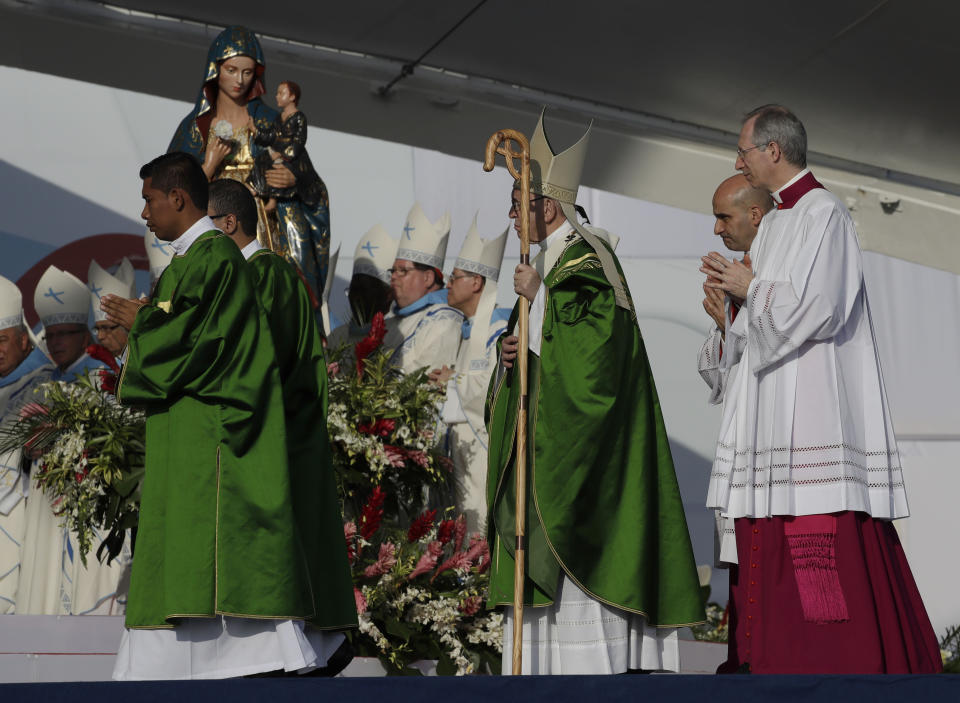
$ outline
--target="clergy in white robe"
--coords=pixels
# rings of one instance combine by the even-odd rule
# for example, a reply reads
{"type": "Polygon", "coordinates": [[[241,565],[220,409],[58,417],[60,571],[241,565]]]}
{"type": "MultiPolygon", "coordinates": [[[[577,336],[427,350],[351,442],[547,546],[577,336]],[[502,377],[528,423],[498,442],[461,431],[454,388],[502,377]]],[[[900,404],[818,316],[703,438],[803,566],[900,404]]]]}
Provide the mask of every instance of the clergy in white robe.
{"type": "MultiPolygon", "coordinates": [[[[712,207],[715,219],[714,234],[720,237],[728,251],[743,252],[743,261],[749,266],[749,252],[763,216],[775,206],[768,191],[753,187],[741,173],[725,179],[713,194],[712,207]]],[[[698,371],[710,389],[709,404],[722,403],[728,369],[721,367],[725,330],[735,317],[743,300],[733,300],[721,290],[709,287],[704,283],[703,309],[714,323],[700,349],[697,365],[698,371]]],[[[730,559],[735,560],[735,545],[733,541],[733,522],[715,511],[716,525],[716,566],[723,568],[730,559]]]]}
{"type": "MultiPolygon", "coordinates": [[[[88,555],[86,567],[81,561],[76,538],[54,512],[53,499],[33,483],[26,503],[24,534],[17,597],[16,614],[54,614],[69,615],[122,613],[125,601],[122,585],[129,571],[130,557],[128,548],[109,565],[100,563],[93,554],[88,555]]],[[[91,340],[87,324],[90,305],[90,294],[85,284],[67,272],[50,267],[40,279],[34,297],[35,307],[44,326],[46,347],[52,363],[44,368],[47,376],[44,380],[71,382],[95,369],[103,368],[101,364],[84,353],[91,340]]],[[[95,534],[93,543],[98,545],[103,535],[95,534]]]]}
{"type": "MultiPolygon", "coordinates": [[[[15,423],[23,406],[33,399],[32,389],[48,378],[47,371],[41,370],[47,359],[34,347],[23,318],[21,293],[15,284],[0,276],[0,425],[7,427],[15,423]]],[[[26,499],[29,488],[28,459],[20,449],[0,454],[0,615],[15,612],[25,518],[26,499]]]]}
{"type": "Polygon", "coordinates": [[[728,330],[721,365],[727,374],[722,421],[706,504],[734,520],[738,567],[731,571],[729,658],[723,670],[749,669],[756,673],[909,673],[938,671],[941,666],[936,640],[891,521],[909,515],[902,471],[881,371],[854,223],[844,206],[806,170],[806,133],[794,115],[780,106],[765,106],[749,114],[741,131],[737,165],[752,184],[770,191],[779,208],[764,217],[751,249],[753,270],[713,252],[703,259],[709,285],[745,301],[728,330]]]}
{"type": "Polygon", "coordinates": [[[505,330],[511,310],[496,307],[497,286],[508,230],[497,237],[484,240],[479,235],[475,217],[447,283],[448,304],[462,313],[464,318],[456,361],[452,368],[446,366],[432,370],[430,378],[447,384],[446,399],[442,412],[442,419],[447,426],[447,437],[450,456],[453,462],[455,491],[457,510],[466,516],[468,533],[485,531],[486,521],[487,432],[484,419],[485,403],[491,375],[496,366],[497,353],[496,341],[505,330]]]}
{"type": "Polygon", "coordinates": [[[391,362],[407,374],[423,368],[427,370],[455,365],[464,314],[447,304],[447,297],[442,271],[450,227],[448,214],[433,223],[426,217],[419,205],[415,204],[408,215],[391,272],[391,285],[396,302],[393,319],[388,322],[384,346],[393,350],[391,362]]]}

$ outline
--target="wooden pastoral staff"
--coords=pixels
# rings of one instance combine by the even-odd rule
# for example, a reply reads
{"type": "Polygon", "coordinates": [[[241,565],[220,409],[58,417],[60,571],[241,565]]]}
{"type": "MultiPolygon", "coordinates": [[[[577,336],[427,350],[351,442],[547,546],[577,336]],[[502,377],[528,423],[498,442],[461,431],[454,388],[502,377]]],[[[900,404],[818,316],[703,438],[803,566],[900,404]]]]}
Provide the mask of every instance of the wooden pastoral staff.
{"type": "MultiPolygon", "coordinates": [[[[520,676],[522,669],[522,638],[526,540],[526,460],[528,399],[527,388],[527,363],[529,302],[523,296],[519,296],[518,336],[520,352],[517,357],[520,389],[520,406],[516,435],[516,523],[515,568],[513,601],[514,613],[514,623],[512,661],[512,673],[520,676]]],[[[492,171],[498,153],[504,156],[508,170],[515,180],[520,182],[520,219],[521,263],[529,265],[530,261],[529,217],[530,211],[530,149],[527,137],[512,128],[498,131],[489,138],[485,149],[484,171],[492,171]],[[514,142],[519,149],[515,151],[514,142]]]]}

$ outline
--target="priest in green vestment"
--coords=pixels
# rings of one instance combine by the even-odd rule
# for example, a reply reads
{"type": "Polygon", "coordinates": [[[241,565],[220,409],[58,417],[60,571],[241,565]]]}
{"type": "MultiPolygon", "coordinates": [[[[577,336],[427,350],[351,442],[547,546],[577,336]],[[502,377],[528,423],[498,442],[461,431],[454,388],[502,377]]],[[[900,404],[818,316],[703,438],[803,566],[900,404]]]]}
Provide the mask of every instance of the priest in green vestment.
{"type": "MultiPolygon", "coordinates": [[[[160,240],[171,242],[175,254],[158,281],[149,304],[105,295],[101,304],[111,320],[130,329],[126,360],[116,392],[120,403],[142,407],[147,411],[146,468],[124,635],[113,677],[118,679],[219,678],[276,670],[301,671],[326,666],[331,644],[312,637],[304,622],[331,626],[310,544],[315,536],[302,534],[295,492],[310,483],[288,465],[282,386],[270,330],[257,299],[250,269],[235,244],[206,217],[208,184],[198,161],[190,155],[174,152],[159,157],[141,168],[145,205],[142,216],[160,240]]],[[[350,626],[350,617],[336,625],[350,626]]]]}
{"type": "Polygon", "coordinates": [[[274,252],[261,246],[256,238],[257,212],[254,198],[244,185],[232,180],[211,181],[208,213],[214,223],[238,245],[252,273],[256,293],[268,322],[278,361],[285,410],[287,451],[292,483],[294,513],[312,572],[311,577],[320,611],[311,623],[332,629],[356,625],[357,615],[351,574],[348,560],[327,428],[327,380],[326,365],[319,329],[306,286],[292,265],[274,252]]]}
{"type": "MultiPolygon", "coordinates": [[[[676,628],[705,620],[693,553],[660,406],[630,294],[614,252],[599,231],[578,223],[574,204],[589,134],[557,156],[545,137],[542,118],[531,141],[530,239],[541,246],[532,266],[518,265],[514,277],[515,290],[531,303],[528,359],[527,536],[523,660],[524,673],[617,673],[632,669],[679,671],[679,652],[676,628]]],[[[515,308],[501,345],[500,366],[493,377],[488,398],[489,455],[487,492],[492,553],[490,606],[510,605],[513,601],[515,529],[515,445],[519,408],[519,378],[513,367],[517,351],[515,308]]],[[[509,607],[504,630],[504,672],[509,673],[513,614],[509,607]]],[[[514,188],[510,213],[519,231],[520,191],[514,188]]]]}

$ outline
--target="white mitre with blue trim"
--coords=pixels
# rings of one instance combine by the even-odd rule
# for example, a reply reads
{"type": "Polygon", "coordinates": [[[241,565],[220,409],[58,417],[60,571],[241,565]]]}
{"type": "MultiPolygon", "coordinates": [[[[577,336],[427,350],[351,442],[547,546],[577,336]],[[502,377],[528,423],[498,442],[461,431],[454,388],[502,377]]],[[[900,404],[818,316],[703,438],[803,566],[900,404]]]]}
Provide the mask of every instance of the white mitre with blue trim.
{"type": "Polygon", "coordinates": [[[377,278],[385,283],[390,284],[390,270],[396,257],[399,241],[391,236],[382,225],[377,224],[364,234],[358,243],[354,253],[353,266],[353,275],[362,274],[377,278]]]}
{"type": "Polygon", "coordinates": [[[92,260],[88,269],[88,280],[87,284],[90,292],[90,300],[94,315],[94,320],[99,322],[106,319],[106,314],[100,308],[100,299],[105,295],[110,294],[129,299],[134,298],[135,278],[135,272],[133,266],[128,258],[124,257],[115,274],[111,274],[98,264],[97,260],[92,260]]]}
{"type": "Polygon", "coordinates": [[[78,277],[50,265],[41,277],[34,294],[34,307],[44,327],[60,324],[88,324],[90,301],[90,294],[88,288],[78,277]]]}
{"type": "Polygon", "coordinates": [[[10,328],[22,326],[24,320],[22,308],[22,295],[20,290],[16,284],[4,277],[0,277],[0,330],[10,328]]]}
{"type": "Polygon", "coordinates": [[[145,234],[145,248],[149,263],[152,284],[156,282],[173,257],[174,251],[172,245],[168,242],[161,241],[148,229],[145,234]]]}
{"type": "Polygon", "coordinates": [[[443,267],[451,224],[450,214],[446,213],[438,220],[432,223],[426,216],[419,203],[415,203],[408,214],[395,258],[423,264],[439,269],[443,267]]]}
{"type": "Polygon", "coordinates": [[[472,321],[467,358],[471,365],[471,369],[486,370],[486,343],[491,323],[491,317],[496,306],[497,294],[497,283],[503,259],[507,238],[510,228],[506,228],[499,236],[486,239],[480,237],[477,224],[476,214],[453,267],[483,276],[486,280],[472,321]]]}
{"type": "Polygon", "coordinates": [[[499,237],[488,239],[481,238],[477,226],[477,214],[474,219],[455,262],[453,267],[480,275],[495,282],[498,280],[509,228],[505,230],[499,237]]]}

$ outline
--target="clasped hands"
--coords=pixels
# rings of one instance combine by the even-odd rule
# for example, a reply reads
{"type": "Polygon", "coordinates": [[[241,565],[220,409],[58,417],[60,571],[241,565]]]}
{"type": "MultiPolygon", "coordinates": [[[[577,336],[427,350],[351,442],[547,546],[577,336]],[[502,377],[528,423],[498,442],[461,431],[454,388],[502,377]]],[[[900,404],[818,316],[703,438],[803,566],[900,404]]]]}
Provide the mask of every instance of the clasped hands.
{"type": "Polygon", "coordinates": [[[137,314],[141,308],[149,302],[147,298],[133,299],[128,299],[111,294],[103,295],[100,301],[100,309],[106,314],[109,321],[119,325],[129,332],[132,327],[137,314]]]}
{"type": "Polygon", "coordinates": [[[743,303],[753,277],[752,264],[749,253],[745,253],[743,261],[728,259],[716,252],[712,252],[701,258],[702,264],[699,270],[707,275],[703,288],[705,295],[703,306],[708,315],[713,319],[721,330],[725,328],[724,311],[724,294],[729,295],[732,300],[738,304],[743,303]]]}

